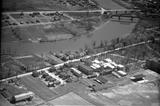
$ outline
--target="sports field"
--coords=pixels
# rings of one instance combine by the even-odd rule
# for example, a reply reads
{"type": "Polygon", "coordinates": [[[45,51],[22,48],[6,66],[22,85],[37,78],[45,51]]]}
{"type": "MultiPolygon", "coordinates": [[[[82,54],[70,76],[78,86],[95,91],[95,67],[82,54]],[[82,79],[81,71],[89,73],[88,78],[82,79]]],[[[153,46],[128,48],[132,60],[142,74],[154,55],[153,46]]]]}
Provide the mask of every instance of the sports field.
{"type": "Polygon", "coordinates": [[[25,77],[24,77],[21,79],[23,84],[29,89],[27,90],[31,90],[32,91],[41,98],[46,101],[47,101],[57,96],[56,92],[54,92],[48,88],[45,84],[38,79],[36,79],[31,76],[27,76],[25,77]]]}

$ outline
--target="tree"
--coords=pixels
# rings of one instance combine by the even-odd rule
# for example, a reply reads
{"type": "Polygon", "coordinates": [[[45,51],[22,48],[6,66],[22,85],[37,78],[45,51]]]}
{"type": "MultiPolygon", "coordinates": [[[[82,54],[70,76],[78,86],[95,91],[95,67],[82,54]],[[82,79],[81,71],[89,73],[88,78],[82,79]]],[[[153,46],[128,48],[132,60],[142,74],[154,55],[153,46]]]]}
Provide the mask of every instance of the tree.
{"type": "Polygon", "coordinates": [[[106,39],[104,43],[105,45],[106,47],[108,45],[108,41],[106,39]]]}
{"type": "Polygon", "coordinates": [[[92,44],[92,45],[94,49],[96,45],[96,41],[93,41],[92,44]]]}
{"type": "Polygon", "coordinates": [[[104,47],[104,44],[102,40],[101,40],[100,44],[100,48],[104,47]]]}
{"type": "Polygon", "coordinates": [[[33,77],[38,77],[39,76],[39,72],[35,71],[33,71],[32,74],[33,77]]]}

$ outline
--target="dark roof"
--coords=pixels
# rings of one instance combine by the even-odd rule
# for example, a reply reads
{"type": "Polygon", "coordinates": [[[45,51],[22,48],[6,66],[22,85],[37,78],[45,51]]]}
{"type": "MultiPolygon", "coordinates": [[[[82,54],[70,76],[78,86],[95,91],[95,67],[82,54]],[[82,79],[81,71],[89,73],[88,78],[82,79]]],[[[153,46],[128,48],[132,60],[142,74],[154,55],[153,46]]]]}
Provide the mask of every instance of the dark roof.
{"type": "Polygon", "coordinates": [[[92,71],[94,70],[92,68],[81,63],[79,65],[79,70],[83,73],[87,75],[89,75],[93,73],[92,71]]]}
{"type": "Polygon", "coordinates": [[[138,78],[134,79],[130,79],[135,82],[143,80],[143,78],[138,78]]]}
{"type": "Polygon", "coordinates": [[[102,82],[103,83],[107,83],[105,82],[109,81],[104,78],[102,77],[104,76],[100,76],[96,78],[98,80],[102,82]]]}
{"type": "Polygon", "coordinates": [[[89,71],[90,71],[94,70],[90,67],[84,64],[80,63],[79,66],[80,67],[89,71]]]}
{"type": "Polygon", "coordinates": [[[47,57],[53,60],[58,64],[63,63],[63,61],[55,56],[53,55],[47,55],[47,57]]]}

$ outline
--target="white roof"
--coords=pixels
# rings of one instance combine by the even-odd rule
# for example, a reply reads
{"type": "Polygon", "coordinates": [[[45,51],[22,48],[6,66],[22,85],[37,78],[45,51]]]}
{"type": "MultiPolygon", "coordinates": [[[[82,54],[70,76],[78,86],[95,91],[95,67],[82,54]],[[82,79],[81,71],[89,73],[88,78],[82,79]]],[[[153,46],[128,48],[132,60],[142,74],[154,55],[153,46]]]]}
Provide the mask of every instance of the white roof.
{"type": "Polygon", "coordinates": [[[126,75],[127,73],[123,71],[119,70],[118,72],[123,75],[126,75]]]}
{"type": "Polygon", "coordinates": [[[15,95],[15,98],[18,98],[16,99],[21,98],[25,96],[33,96],[35,94],[33,92],[29,91],[30,92],[19,94],[20,95],[15,95]]]}
{"type": "Polygon", "coordinates": [[[116,65],[121,68],[124,68],[124,66],[120,64],[116,65]]]}
{"type": "Polygon", "coordinates": [[[113,71],[112,74],[118,77],[119,79],[121,76],[119,74],[113,71]]]}
{"type": "Polygon", "coordinates": [[[106,60],[107,62],[111,62],[113,61],[109,58],[105,58],[107,59],[103,59],[106,60]]]}
{"type": "Polygon", "coordinates": [[[79,74],[81,74],[81,72],[77,69],[72,67],[73,68],[70,68],[79,74]]]}
{"type": "Polygon", "coordinates": [[[145,79],[144,80],[138,81],[136,82],[140,83],[144,83],[149,81],[145,79]]]}
{"type": "Polygon", "coordinates": [[[117,64],[116,63],[112,61],[113,62],[109,62],[115,66],[117,66],[117,64]]]}
{"type": "Polygon", "coordinates": [[[115,68],[112,64],[108,63],[104,63],[103,66],[105,67],[109,67],[113,69],[114,68],[115,68]]]}
{"type": "Polygon", "coordinates": [[[94,69],[98,69],[94,66],[93,65],[89,66],[94,69]]]}
{"type": "Polygon", "coordinates": [[[116,66],[118,65],[109,58],[107,58],[103,60],[105,60],[105,61],[114,65],[115,66],[116,66]]]}
{"type": "Polygon", "coordinates": [[[101,66],[97,64],[94,63],[94,64],[91,65],[97,68],[100,68],[101,66]]]}
{"type": "Polygon", "coordinates": [[[96,59],[93,61],[91,61],[98,64],[102,63],[98,60],[96,59]]]}

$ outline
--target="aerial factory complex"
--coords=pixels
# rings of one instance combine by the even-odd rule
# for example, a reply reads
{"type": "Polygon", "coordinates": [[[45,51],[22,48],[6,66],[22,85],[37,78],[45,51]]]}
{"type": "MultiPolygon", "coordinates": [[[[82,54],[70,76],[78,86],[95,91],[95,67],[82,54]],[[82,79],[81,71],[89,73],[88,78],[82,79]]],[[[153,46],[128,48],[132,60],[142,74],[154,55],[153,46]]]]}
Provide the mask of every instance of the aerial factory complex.
{"type": "Polygon", "coordinates": [[[0,106],[160,106],[160,0],[2,0],[1,35],[1,58],[0,81],[0,106]]]}

